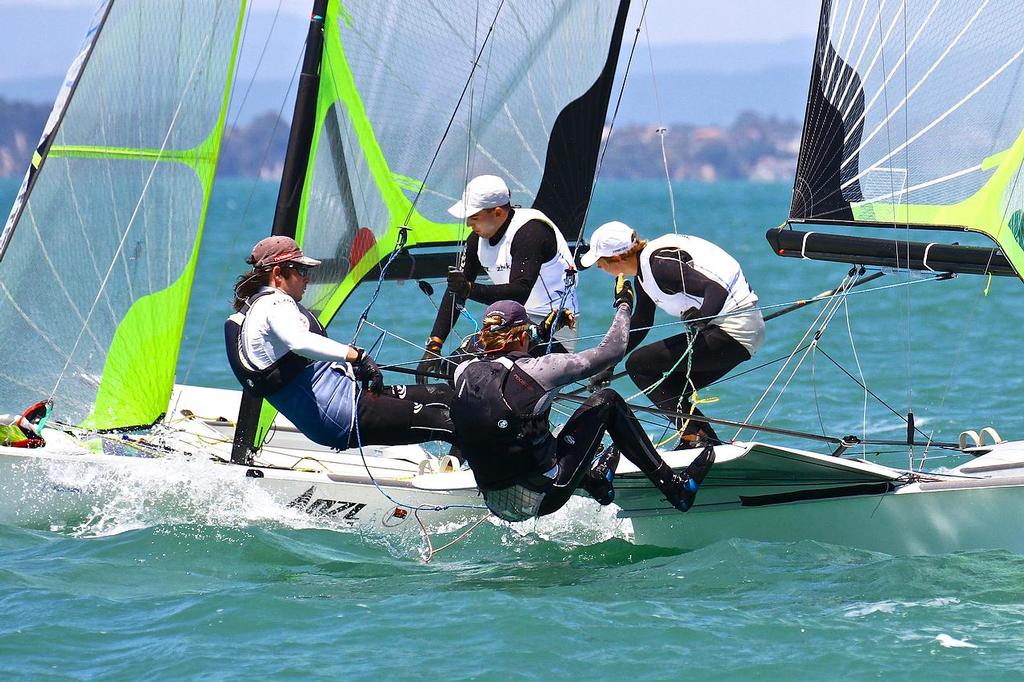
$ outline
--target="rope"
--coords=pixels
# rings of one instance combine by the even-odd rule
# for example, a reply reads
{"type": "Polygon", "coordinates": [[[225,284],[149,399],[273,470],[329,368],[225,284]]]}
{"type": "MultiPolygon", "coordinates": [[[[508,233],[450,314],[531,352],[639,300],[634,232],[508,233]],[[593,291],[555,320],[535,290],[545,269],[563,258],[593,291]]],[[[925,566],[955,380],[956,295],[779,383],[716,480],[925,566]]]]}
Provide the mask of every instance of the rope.
{"type": "MultiPolygon", "coordinates": [[[[443,505],[413,505],[399,501],[383,489],[373,474],[368,464],[361,439],[358,415],[353,421],[354,432],[359,453],[365,470],[369,479],[374,486],[383,496],[398,507],[413,511],[422,531],[427,548],[428,555],[427,562],[436,553],[454,544],[465,537],[489,516],[490,512],[486,506],[480,505],[451,504],[443,505]],[[441,512],[450,509],[469,509],[484,510],[488,512],[467,531],[451,542],[436,550],[433,549],[430,533],[419,517],[419,511],[430,511],[441,512]]],[[[364,393],[357,385],[355,406],[358,414],[358,405],[364,393]]]]}

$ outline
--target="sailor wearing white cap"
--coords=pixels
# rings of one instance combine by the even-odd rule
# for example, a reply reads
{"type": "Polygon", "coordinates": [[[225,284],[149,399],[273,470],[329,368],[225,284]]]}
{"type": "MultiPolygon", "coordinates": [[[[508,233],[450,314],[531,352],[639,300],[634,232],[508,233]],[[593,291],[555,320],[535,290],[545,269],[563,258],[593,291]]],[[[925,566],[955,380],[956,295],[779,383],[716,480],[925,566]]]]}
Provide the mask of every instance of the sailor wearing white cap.
{"type": "MultiPolygon", "coordinates": [[[[646,336],[653,322],[656,307],[688,322],[691,330],[635,350],[627,359],[626,370],[633,381],[661,409],[680,412],[677,421],[682,433],[678,447],[693,447],[704,442],[717,443],[718,439],[710,424],[688,418],[704,416],[689,400],[692,393],[719,379],[755,353],[763,341],[764,323],[760,311],[756,309],[757,298],[747,282],[738,262],[724,250],[709,241],[691,235],[669,234],[649,242],[640,239],[632,228],[618,220],[601,225],[591,236],[591,249],[579,260],[585,268],[595,264],[610,275],[636,276],[637,302],[631,321],[631,337],[627,353],[637,347],[646,336]],[[679,361],[692,344],[689,361],[679,361]]],[[[604,376],[595,377],[595,386],[613,374],[609,369],[604,376]]]]}
{"type": "MultiPolygon", "coordinates": [[[[573,269],[573,256],[560,230],[543,212],[532,208],[512,208],[510,192],[504,180],[496,175],[479,175],[469,182],[461,198],[447,210],[454,217],[465,220],[472,232],[466,243],[464,268],[449,273],[447,286],[418,369],[424,372],[437,372],[440,368],[442,346],[459,316],[461,307],[467,299],[488,305],[501,300],[512,300],[523,304],[533,322],[540,323],[561,307],[575,316],[578,310],[575,288],[566,286],[566,271],[573,269]],[[483,284],[477,281],[484,272],[492,284],[483,284]]],[[[553,351],[570,351],[575,347],[576,325],[567,325],[554,332],[553,351]]]]}

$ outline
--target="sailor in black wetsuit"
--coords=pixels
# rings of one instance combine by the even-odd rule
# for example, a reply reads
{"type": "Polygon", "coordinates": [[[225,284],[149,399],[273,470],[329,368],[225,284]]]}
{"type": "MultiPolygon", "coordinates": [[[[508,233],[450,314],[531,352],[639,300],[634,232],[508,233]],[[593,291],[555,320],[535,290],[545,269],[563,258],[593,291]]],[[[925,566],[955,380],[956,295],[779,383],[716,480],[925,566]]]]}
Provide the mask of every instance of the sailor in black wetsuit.
{"type": "MultiPolygon", "coordinates": [[[[500,177],[484,174],[475,178],[468,184],[461,200],[448,210],[453,216],[465,220],[473,233],[466,242],[465,261],[462,271],[452,271],[418,370],[425,372],[442,371],[441,350],[467,299],[486,304],[502,300],[514,300],[523,304],[533,322],[540,323],[561,308],[571,313],[565,326],[557,327],[550,345],[553,352],[564,352],[574,350],[576,334],[574,319],[578,311],[575,286],[566,286],[566,270],[574,270],[573,257],[562,234],[547,216],[533,208],[511,208],[509,189],[500,177]],[[494,284],[486,285],[476,282],[484,272],[494,284]]],[[[547,351],[547,343],[535,344],[530,349],[536,355],[547,351]]],[[[416,381],[426,382],[421,375],[416,381]]]]}
{"type": "MultiPolygon", "coordinates": [[[[687,321],[691,331],[667,338],[636,350],[627,358],[626,369],[633,382],[661,409],[678,413],[677,424],[681,432],[678,448],[720,443],[711,424],[688,418],[705,416],[690,400],[691,394],[718,380],[740,363],[751,358],[764,340],[764,321],[756,305],[758,299],[747,282],[737,261],[721,248],[705,240],[689,235],[670,234],[649,242],[640,239],[628,225],[614,220],[601,226],[593,233],[591,250],[580,259],[586,268],[594,264],[612,276],[635,275],[638,283],[637,301],[631,324],[632,331],[627,353],[642,343],[653,323],[656,307],[687,321]],[[691,356],[685,355],[692,342],[691,356]]],[[[596,386],[612,375],[610,369],[591,383],[596,386]]]]}
{"type": "Polygon", "coordinates": [[[235,287],[234,313],[225,323],[226,350],[231,368],[243,387],[268,401],[312,441],[338,450],[367,444],[390,445],[419,443],[435,440],[452,440],[448,406],[453,391],[446,385],[412,386],[384,386],[382,376],[372,357],[362,349],[332,341],[314,314],[299,303],[309,281],[309,271],[321,262],[305,256],[293,238],[274,235],[257,243],[247,261],[253,269],[239,277],[235,287]]]}
{"type": "Polygon", "coordinates": [[[620,360],[626,348],[633,295],[629,282],[618,280],[615,301],[617,311],[611,327],[599,346],[579,353],[547,355],[535,358],[527,353],[530,321],[522,305],[513,301],[500,301],[487,308],[479,338],[484,357],[459,364],[455,374],[456,394],[450,408],[458,445],[471,467],[489,509],[505,521],[519,521],[552,513],[562,507],[580,485],[602,504],[610,504],[614,494],[612,479],[620,451],[653,481],[674,507],[685,512],[693,505],[698,486],[714,462],[714,450],[709,447],[696,456],[684,474],[677,474],[662,460],[628,405],[615,390],[605,389],[592,395],[569,419],[555,439],[548,423],[551,406],[559,388],[588,377],[620,360]],[[606,430],[611,435],[614,446],[595,458],[606,430]]]}

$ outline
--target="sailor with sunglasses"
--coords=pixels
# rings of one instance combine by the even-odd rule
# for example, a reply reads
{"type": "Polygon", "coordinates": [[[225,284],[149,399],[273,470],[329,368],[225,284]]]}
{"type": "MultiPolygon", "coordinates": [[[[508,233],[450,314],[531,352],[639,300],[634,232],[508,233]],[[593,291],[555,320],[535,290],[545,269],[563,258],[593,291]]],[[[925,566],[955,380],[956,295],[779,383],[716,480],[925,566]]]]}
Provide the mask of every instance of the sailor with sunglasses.
{"type": "Polygon", "coordinates": [[[312,441],[331,448],[344,449],[361,444],[396,445],[441,440],[451,441],[452,429],[447,407],[452,393],[447,385],[385,387],[379,367],[365,350],[331,340],[314,314],[300,304],[311,272],[321,261],[305,256],[293,238],[275,235],[257,243],[247,261],[252,270],[239,276],[235,286],[234,314],[224,323],[228,359],[235,375],[244,388],[264,398],[312,441]]]}

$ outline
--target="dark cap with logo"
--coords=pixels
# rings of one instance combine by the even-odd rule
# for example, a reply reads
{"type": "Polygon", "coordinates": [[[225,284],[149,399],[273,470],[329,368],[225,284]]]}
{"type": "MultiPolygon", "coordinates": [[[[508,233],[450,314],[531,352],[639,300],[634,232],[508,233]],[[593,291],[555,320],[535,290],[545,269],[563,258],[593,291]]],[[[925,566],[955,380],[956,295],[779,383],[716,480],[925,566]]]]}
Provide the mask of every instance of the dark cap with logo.
{"type": "Polygon", "coordinates": [[[500,331],[507,330],[531,323],[526,310],[522,304],[512,300],[501,300],[492,304],[486,309],[483,319],[483,328],[492,331],[500,331]]]}

